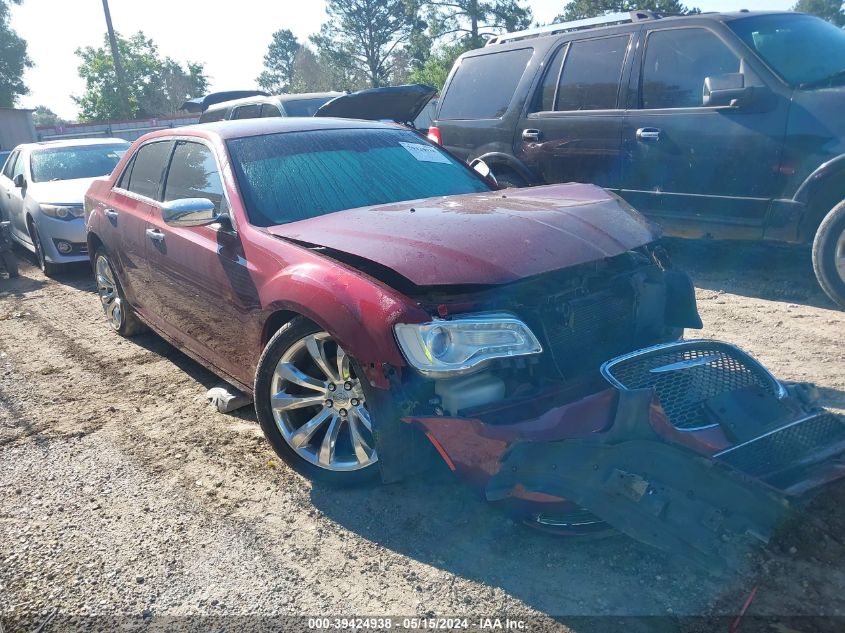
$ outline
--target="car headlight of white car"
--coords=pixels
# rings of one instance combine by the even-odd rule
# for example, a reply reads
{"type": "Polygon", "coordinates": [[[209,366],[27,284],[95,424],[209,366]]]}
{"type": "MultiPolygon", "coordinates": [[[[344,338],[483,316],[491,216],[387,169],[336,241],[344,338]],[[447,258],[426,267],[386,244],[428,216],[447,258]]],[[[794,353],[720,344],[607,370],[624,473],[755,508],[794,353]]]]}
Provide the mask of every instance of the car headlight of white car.
{"type": "Polygon", "coordinates": [[[82,205],[65,205],[41,204],[40,207],[41,211],[47,216],[63,220],[71,220],[83,217],[84,215],[84,209],[82,205]]]}
{"type": "Polygon", "coordinates": [[[471,372],[492,359],[541,354],[542,346],[528,326],[513,315],[497,313],[462,315],[449,320],[439,320],[418,324],[396,324],[394,328],[399,346],[410,365],[426,376],[437,377],[455,376],[471,372]]]}

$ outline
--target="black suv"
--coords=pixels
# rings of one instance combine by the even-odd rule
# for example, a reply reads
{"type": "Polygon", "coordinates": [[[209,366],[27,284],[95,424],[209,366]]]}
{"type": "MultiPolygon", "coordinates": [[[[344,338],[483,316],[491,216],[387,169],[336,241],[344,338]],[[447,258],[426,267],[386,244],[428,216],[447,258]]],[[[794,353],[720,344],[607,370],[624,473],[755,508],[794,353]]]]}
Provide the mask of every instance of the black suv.
{"type": "Polygon", "coordinates": [[[696,238],[767,240],[813,245],[813,261],[820,284],[834,301],[845,307],[845,32],[817,18],[797,13],[745,12],[662,17],[646,11],[543,27],[493,38],[484,48],[461,55],[449,75],[429,136],[465,160],[484,159],[502,185],[518,186],[571,181],[593,182],[618,193],[642,212],[662,223],[668,235],[696,238]]]}

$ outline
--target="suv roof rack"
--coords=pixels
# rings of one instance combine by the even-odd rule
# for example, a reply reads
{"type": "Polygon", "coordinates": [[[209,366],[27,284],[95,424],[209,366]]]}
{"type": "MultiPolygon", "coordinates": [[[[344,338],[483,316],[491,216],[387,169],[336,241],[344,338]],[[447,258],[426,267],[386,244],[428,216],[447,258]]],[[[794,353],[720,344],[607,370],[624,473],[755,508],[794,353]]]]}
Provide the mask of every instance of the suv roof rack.
{"type": "Polygon", "coordinates": [[[609,14],[602,16],[554,24],[498,35],[491,38],[486,42],[486,46],[519,40],[593,28],[600,26],[607,26],[658,19],[662,16],[652,11],[639,10],[635,11],[609,14]]]}

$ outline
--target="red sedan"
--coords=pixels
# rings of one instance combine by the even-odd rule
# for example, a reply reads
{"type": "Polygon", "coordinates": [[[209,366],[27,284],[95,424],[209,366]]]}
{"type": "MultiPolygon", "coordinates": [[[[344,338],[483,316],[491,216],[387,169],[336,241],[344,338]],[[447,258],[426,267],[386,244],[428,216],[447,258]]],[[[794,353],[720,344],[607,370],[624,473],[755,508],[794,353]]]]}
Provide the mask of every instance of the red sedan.
{"type": "Polygon", "coordinates": [[[342,484],[397,479],[420,470],[432,445],[450,467],[478,485],[489,499],[507,502],[541,525],[563,531],[586,531],[609,523],[660,548],[682,543],[694,559],[723,553],[724,535],[770,532],[783,507],[779,495],[795,497],[843,473],[835,461],[845,445],[844,425],[788,390],[753,359],[728,344],[679,340],[684,327],[701,327],[689,278],[671,267],[651,225],[617,196],[590,185],[560,185],[505,191],[411,130],[392,125],[335,119],[274,119],[225,122],[158,132],[139,138],[109,178],[94,183],[86,196],[88,239],[100,298],[112,329],[128,336],[147,326],[253,398],[261,427],[281,458],[306,476],[342,484]],[[702,514],[712,511],[733,516],[703,528],[702,514]]]}

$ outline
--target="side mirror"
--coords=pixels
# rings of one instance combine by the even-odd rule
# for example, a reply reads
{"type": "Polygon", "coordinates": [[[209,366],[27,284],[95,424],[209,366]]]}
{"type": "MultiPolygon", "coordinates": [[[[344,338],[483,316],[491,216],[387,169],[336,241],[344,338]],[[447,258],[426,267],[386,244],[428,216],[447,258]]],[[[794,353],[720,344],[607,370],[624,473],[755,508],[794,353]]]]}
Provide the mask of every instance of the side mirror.
{"type": "Polygon", "coordinates": [[[488,181],[496,190],[500,187],[491,169],[487,163],[480,158],[476,158],[470,163],[470,167],[488,181]]]}
{"type": "Polygon", "coordinates": [[[212,201],[206,198],[186,198],[165,202],[162,207],[162,218],[167,225],[178,227],[194,227],[203,226],[217,222],[220,218],[212,201]]]}
{"type": "Polygon", "coordinates": [[[741,73],[730,73],[726,74],[706,77],[704,81],[703,96],[703,107],[720,107],[724,106],[741,107],[748,104],[754,91],[752,87],[745,85],[745,76],[741,73]]]}
{"type": "Polygon", "coordinates": [[[26,182],[25,178],[23,174],[19,174],[14,177],[13,182],[14,186],[21,189],[26,186],[26,182]]]}

